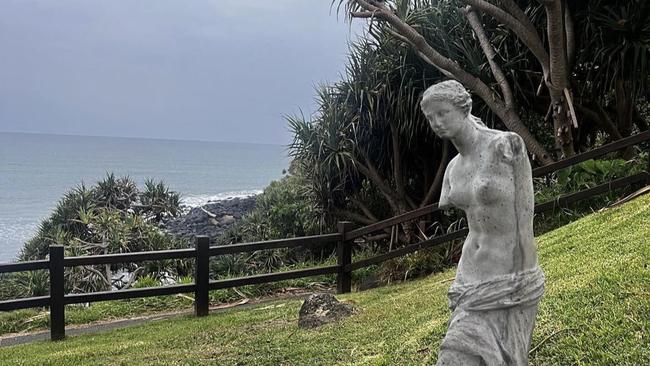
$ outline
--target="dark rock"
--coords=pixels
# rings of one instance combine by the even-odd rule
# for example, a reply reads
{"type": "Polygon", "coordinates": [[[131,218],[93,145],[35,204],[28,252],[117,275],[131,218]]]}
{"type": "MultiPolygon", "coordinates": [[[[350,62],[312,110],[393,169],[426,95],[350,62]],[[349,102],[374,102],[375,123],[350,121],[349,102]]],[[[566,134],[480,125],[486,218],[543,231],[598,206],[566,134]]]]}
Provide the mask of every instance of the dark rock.
{"type": "Polygon", "coordinates": [[[355,313],[355,309],[349,304],[340,303],[333,295],[326,293],[317,293],[309,296],[304,302],[299,311],[299,326],[303,328],[314,328],[329,323],[334,322],[349,316],[355,313]]]}
{"type": "Polygon", "coordinates": [[[174,235],[185,239],[191,242],[196,235],[204,235],[209,236],[212,240],[216,238],[231,227],[246,214],[250,212],[255,208],[256,200],[255,196],[241,198],[234,198],[218,201],[212,201],[205,205],[193,208],[183,215],[177,218],[172,219],[162,224],[163,229],[174,235]]]}

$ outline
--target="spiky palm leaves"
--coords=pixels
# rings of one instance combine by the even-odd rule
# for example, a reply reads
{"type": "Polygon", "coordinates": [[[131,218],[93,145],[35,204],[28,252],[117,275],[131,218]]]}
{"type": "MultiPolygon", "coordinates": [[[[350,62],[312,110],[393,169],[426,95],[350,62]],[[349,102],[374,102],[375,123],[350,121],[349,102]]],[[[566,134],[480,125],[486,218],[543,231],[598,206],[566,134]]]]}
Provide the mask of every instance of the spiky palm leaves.
{"type": "Polygon", "coordinates": [[[577,28],[580,32],[579,37],[583,47],[579,48],[578,60],[586,82],[582,85],[592,92],[606,90],[615,90],[617,80],[625,80],[632,92],[636,94],[646,90],[650,69],[650,3],[643,0],[598,0],[587,2],[577,10],[577,28]]]}
{"type": "Polygon", "coordinates": [[[127,210],[138,198],[138,190],[136,184],[128,177],[116,178],[113,173],[107,173],[106,177],[97,183],[93,189],[93,197],[99,206],[121,210],[127,210]]]}
{"type": "Polygon", "coordinates": [[[167,216],[176,217],[180,212],[180,196],[178,193],[170,191],[168,187],[161,181],[157,182],[148,178],[145,182],[145,190],[139,194],[140,202],[138,208],[141,213],[147,216],[152,216],[157,222],[167,216]]]}
{"type": "Polygon", "coordinates": [[[347,218],[365,224],[418,207],[423,201],[433,181],[435,170],[441,159],[441,144],[432,133],[419,109],[419,98],[422,90],[442,76],[435,70],[429,67],[407,47],[393,37],[381,26],[372,29],[372,37],[351,45],[344,80],[329,86],[324,86],[317,90],[318,114],[309,122],[302,116],[287,118],[294,137],[290,150],[308,181],[311,192],[326,221],[332,223],[334,218],[347,218]]]}
{"type": "Polygon", "coordinates": [[[600,117],[601,124],[608,127],[616,137],[627,136],[633,132],[634,123],[641,129],[648,129],[648,122],[640,117],[638,105],[642,102],[648,103],[648,83],[650,75],[650,3],[643,0],[599,0],[586,2],[578,6],[576,18],[576,30],[578,39],[582,46],[577,54],[576,69],[576,79],[580,79],[581,95],[590,102],[586,107],[594,111],[596,117],[600,117]]]}
{"type": "MultiPolygon", "coordinates": [[[[50,217],[42,222],[36,235],[26,243],[19,255],[19,260],[32,260],[46,258],[49,245],[58,244],[66,246],[66,256],[76,256],[169,249],[183,247],[183,243],[161,232],[155,225],[162,217],[178,215],[180,209],[178,194],[169,190],[162,182],[155,183],[148,179],[144,192],[140,193],[135,183],[128,177],[117,178],[110,172],[105,178],[89,189],[83,184],[69,191],[57,205],[50,217]]],[[[66,270],[66,283],[69,291],[92,291],[110,289],[113,271],[120,269],[133,270],[130,264],[120,266],[92,267],[77,267],[66,270]]],[[[187,273],[187,265],[176,261],[168,261],[164,263],[144,264],[144,273],[152,273],[156,275],[163,272],[176,273],[187,273]]],[[[36,294],[30,281],[18,276],[13,283],[19,285],[24,282],[25,291],[36,294]]]]}

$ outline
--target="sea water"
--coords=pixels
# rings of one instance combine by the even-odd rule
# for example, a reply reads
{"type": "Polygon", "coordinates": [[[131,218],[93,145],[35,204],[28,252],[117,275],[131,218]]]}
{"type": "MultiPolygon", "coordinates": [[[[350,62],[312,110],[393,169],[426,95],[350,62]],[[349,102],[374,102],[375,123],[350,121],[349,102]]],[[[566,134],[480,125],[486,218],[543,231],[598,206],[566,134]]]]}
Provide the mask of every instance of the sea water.
{"type": "Polygon", "coordinates": [[[6,133],[0,133],[0,263],[14,260],[24,242],[34,235],[40,221],[47,217],[66,192],[83,182],[87,187],[104,178],[107,172],[112,172],[117,176],[130,176],[141,188],[146,178],[162,180],[174,191],[181,193],[182,202],[189,206],[196,206],[214,200],[260,193],[271,181],[280,178],[289,163],[286,147],[279,145],[125,138],[6,133]]]}

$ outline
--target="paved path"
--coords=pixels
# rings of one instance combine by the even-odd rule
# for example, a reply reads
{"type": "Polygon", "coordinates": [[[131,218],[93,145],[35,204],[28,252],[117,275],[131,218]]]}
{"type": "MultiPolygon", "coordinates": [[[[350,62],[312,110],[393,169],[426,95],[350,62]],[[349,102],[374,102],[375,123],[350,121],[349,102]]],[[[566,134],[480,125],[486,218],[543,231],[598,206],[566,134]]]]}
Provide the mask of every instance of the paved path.
{"type": "MultiPolygon", "coordinates": [[[[75,326],[70,326],[66,327],[66,336],[73,336],[85,334],[94,334],[112,330],[159,320],[168,319],[174,317],[191,314],[192,312],[188,310],[187,311],[159,314],[128,319],[123,319],[114,321],[75,326]]],[[[35,342],[50,339],[50,331],[42,331],[26,333],[13,333],[0,336],[0,347],[10,346],[35,342]]]]}
{"type": "MultiPolygon", "coordinates": [[[[71,325],[66,327],[66,336],[72,336],[88,334],[95,334],[126,327],[188,315],[193,314],[193,310],[187,309],[186,310],[164,313],[160,313],[146,316],[103,322],[94,323],[83,325],[71,325]]],[[[25,333],[16,333],[0,335],[0,347],[12,346],[51,339],[49,330],[35,332],[25,333]]],[[[307,297],[311,293],[300,293],[284,296],[277,296],[250,301],[224,305],[210,308],[210,314],[216,314],[223,311],[234,308],[246,308],[257,305],[280,300],[302,299],[307,297]]]]}

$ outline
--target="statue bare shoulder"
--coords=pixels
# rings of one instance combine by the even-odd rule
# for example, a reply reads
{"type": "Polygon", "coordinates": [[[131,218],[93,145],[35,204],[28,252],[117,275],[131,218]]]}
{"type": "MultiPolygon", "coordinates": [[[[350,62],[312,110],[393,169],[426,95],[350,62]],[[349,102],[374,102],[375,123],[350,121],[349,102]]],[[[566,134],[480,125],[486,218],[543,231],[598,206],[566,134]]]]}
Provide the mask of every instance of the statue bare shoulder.
{"type": "Polygon", "coordinates": [[[498,131],[495,137],[489,144],[490,149],[489,150],[493,152],[499,160],[507,163],[511,163],[522,158],[527,158],[524,141],[518,134],[506,131],[498,131]]]}
{"type": "MultiPolygon", "coordinates": [[[[493,130],[495,135],[487,142],[486,149],[490,157],[487,161],[498,161],[509,165],[513,165],[527,158],[526,153],[525,146],[522,138],[516,133],[493,130]]],[[[444,173],[439,203],[439,207],[443,209],[451,208],[452,204],[449,198],[451,186],[450,183],[450,173],[460,158],[460,155],[456,155],[449,163],[446,168],[444,173]]],[[[476,164],[482,164],[477,161],[476,164]]]]}

